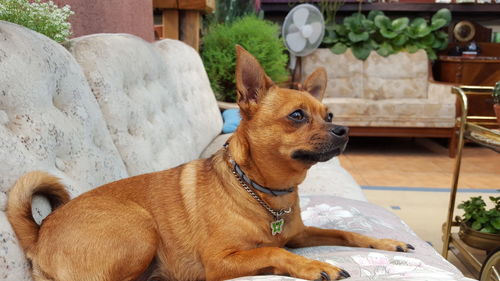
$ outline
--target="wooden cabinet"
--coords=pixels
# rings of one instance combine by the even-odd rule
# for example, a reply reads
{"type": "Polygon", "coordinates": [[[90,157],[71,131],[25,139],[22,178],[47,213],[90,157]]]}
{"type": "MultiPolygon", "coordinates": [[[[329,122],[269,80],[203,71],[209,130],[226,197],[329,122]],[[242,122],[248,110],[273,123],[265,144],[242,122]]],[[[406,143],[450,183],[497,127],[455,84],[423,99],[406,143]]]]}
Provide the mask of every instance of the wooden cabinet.
{"type": "MultiPolygon", "coordinates": [[[[497,81],[500,81],[500,44],[496,43],[478,43],[480,50],[480,54],[475,57],[454,56],[440,55],[434,66],[434,80],[465,85],[490,86],[494,86],[497,81]]],[[[449,49],[453,48],[459,44],[450,44],[449,49]]]]}
{"type": "Polygon", "coordinates": [[[475,57],[449,56],[440,56],[436,66],[437,70],[435,79],[439,81],[455,83],[465,85],[470,85],[493,86],[498,81],[500,81],[500,52],[498,57],[479,56],[475,57]]]}

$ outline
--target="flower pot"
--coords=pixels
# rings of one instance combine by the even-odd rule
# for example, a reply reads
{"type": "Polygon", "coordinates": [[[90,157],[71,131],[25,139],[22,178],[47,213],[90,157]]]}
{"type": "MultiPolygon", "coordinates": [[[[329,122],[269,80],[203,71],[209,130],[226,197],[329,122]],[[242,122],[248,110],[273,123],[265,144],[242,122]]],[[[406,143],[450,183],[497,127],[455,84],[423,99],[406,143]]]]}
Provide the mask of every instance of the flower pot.
{"type": "Polygon", "coordinates": [[[494,104],[494,109],[496,114],[497,122],[500,128],[500,104],[494,104]]]}
{"type": "Polygon", "coordinates": [[[500,234],[493,234],[480,232],[473,229],[463,222],[461,222],[460,225],[459,237],[463,242],[472,247],[489,251],[495,248],[500,246],[500,234]]]}

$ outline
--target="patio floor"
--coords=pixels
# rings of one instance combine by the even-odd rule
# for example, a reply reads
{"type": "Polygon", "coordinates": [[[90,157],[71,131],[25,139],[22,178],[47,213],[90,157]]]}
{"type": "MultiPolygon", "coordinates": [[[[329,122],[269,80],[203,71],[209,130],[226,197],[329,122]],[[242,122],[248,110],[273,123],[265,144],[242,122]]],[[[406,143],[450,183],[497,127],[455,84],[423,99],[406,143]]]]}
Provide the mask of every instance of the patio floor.
{"type": "MultiPolygon", "coordinates": [[[[398,215],[423,239],[432,244],[439,253],[442,249],[441,226],[446,219],[449,197],[449,189],[451,184],[455,159],[448,157],[447,147],[438,141],[431,139],[387,138],[352,138],[345,153],[340,156],[341,163],[363,188],[369,201],[386,208],[398,215]]],[[[472,145],[465,145],[462,161],[462,166],[459,183],[460,191],[457,196],[457,203],[465,200],[471,196],[481,196],[486,199],[489,195],[500,196],[500,154],[485,148],[472,145]]],[[[467,277],[473,277],[454,256],[450,254],[450,261],[458,267],[467,277]]]]}

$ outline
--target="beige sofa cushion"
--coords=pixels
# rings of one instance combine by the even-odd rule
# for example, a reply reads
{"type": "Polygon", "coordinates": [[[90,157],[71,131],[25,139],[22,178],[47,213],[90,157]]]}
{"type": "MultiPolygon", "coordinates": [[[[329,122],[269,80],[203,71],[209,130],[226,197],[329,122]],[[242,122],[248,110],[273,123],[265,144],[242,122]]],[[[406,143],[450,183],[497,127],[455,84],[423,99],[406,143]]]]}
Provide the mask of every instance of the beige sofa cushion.
{"type": "MultiPolygon", "coordinates": [[[[427,56],[424,49],[412,54],[405,52],[400,52],[384,58],[374,51],[372,51],[369,57],[364,61],[363,66],[364,81],[363,82],[364,91],[363,98],[376,100],[389,99],[420,98],[427,98],[428,76],[428,61],[427,56]]],[[[353,98],[359,96],[349,96],[353,98]]]]}
{"type": "MultiPolygon", "coordinates": [[[[424,99],[411,99],[413,98],[379,100],[344,98],[337,98],[333,100],[329,99],[324,101],[335,115],[334,123],[350,126],[392,127],[422,127],[449,128],[454,127],[455,104],[435,102],[424,99]]],[[[451,94],[448,95],[453,98],[451,94]]]]}
{"type": "Polygon", "coordinates": [[[68,189],[73,196],[108,182],[127,177],[126,170],[108,132],[98,105],[87,84],[81,69],[72,56],[60,45],[44,36],[20,26],[0,21],[0,184],[0,280],[16,281],[29,280],[29,268],[4,212],[6,207],[7,193],[21,175],[31,170],[45,170],[61,178],[68,185],[68,189]]]}
{"type": "Polygon", "coordinates": [[[344,97],[363,98],[363,62],[354,57],[350,49],[343,54],[339,55],[334,54],[328,49],[317,49],[313,53],[302,59],[302,75],[304,78],[308,75],[314,72],[315,69],[319,67],[324,67],[327,69],[328,81],[325,97],[344,97]]]}
{"type": "Polygon", "coordinates": [[[194,50],[183,43],[170,41],[154,45],[132,35],[118,34],[99,34],[71,39],[70,50],[82,67],[92,90],[98,101],[110,132],[130,175],[134,175],[171,168],[197,158],[203,150],[221,130],[223,123],[201,61],[194,50]]]}

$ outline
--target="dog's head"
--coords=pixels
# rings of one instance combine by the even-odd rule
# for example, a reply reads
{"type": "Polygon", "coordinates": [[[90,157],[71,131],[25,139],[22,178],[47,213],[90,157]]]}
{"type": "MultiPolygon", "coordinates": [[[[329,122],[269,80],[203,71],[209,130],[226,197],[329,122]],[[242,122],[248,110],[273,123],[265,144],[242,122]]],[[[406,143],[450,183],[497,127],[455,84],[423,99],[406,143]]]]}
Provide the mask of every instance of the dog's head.
{"type": "Polygon", "coordinates": [[[294,163],[300,166],[308,167],[314,163],[326,161],[339,154],[344,150],[348,140],[348,127],[339,126],[332,123],[333,115],[321,101],[324,95],[327,81],[326,73],[323,68],[319,68],[307,78],[299,90],[280,88],[267,76],[257,60],[249,53],[241,47],[237,45],[236,86],[237,84],[238,102],[242,118],[239,131],[247,135],[248,143],[253,152],[294,163]]]}

